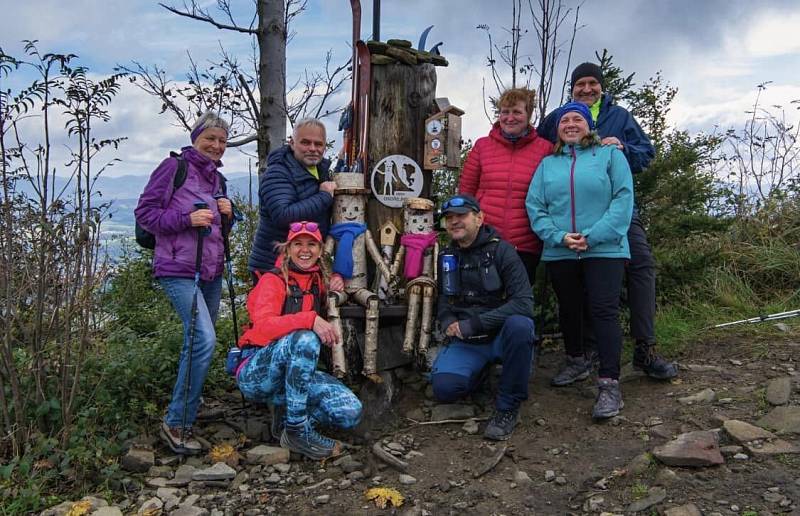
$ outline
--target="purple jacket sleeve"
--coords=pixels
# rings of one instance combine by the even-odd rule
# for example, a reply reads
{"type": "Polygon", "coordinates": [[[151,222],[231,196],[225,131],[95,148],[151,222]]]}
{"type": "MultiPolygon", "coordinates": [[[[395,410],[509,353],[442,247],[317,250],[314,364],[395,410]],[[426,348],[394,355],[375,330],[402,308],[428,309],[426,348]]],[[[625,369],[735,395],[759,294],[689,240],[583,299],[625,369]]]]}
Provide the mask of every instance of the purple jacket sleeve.
{"type": "Polygon", "coordinates": [[[144,190],[139,198],[137,206],[134,212],[136,220],[143,228],[155,235],[173,234],[185,230],[191,226],[189,213],[182,213],[167,206],[173,193],[173,183],[178,161],[174,158],[166,158],[153,172],[144,190]]]}

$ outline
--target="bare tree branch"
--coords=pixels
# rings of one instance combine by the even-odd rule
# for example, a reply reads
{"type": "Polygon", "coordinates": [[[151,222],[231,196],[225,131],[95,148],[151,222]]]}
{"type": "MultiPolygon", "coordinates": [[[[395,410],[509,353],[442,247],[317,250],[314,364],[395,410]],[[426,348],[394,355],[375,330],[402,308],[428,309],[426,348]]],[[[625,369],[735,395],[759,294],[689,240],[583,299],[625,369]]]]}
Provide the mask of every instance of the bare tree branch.
{"type": "Polygon", "coordinates": [[[230,9],[227,13],[233,24],[224,24],[217,21],[206,11],[198,7],[195,1],[191,1],[191,11],[184,2],[184,10],[180,10],[162,3],[159,3],[160,6],[177,15],[204,22],[212,25],[221,30],[229,30],[254,35],[258,35],[258,30],[251,27],[247,28],[236,25],[230,14],[230,9]]]}

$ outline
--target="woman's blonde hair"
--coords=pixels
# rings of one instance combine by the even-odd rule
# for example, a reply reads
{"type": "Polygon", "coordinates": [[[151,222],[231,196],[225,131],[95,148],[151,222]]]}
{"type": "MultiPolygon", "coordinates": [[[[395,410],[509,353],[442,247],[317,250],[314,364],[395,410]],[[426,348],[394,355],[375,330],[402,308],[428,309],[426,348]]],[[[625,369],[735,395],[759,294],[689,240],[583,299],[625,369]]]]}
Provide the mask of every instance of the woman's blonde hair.
{"type": "MultiPolygon", "coordinates": [[[[601,144],[601,139],[596,131],[590,131],[587,135],[582,138],[578,143],[579,146],[583,148],[599,145],[601,144]]],[[[553,154],[560,154],[566,144],[559,136],[558,142],[554,146],[553,150],[553,154]]]]}
{"type": "MultiPolygon", "coordinates": [[[[280,243],[276,244],[275,248],[282,259],[279,269],[286,285],[287,295],[289,292],[289,265],[291,261],[289,254],[289,247],[290,241],[285,241],[280,243]]],[[[330,277],[329,258],[325,252],[321,243],[320,244],[321,252],[317,262],[320,268],[320,271],[323,283],[326,289],[328,289],[330,277]]]]}

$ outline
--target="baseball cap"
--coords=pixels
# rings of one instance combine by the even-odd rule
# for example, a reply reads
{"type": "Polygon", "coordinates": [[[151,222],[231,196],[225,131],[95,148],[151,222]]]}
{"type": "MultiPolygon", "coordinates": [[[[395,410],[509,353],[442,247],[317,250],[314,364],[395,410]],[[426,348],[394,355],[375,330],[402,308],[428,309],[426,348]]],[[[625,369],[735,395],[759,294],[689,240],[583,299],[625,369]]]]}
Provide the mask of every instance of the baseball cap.
{"type": "Polygon", "coordinates": [[[443,216],[448,213],[454,213],[463,214],[472,211],[477,213],[481,211],[478,201],[472,196],[464,194],[458,194],[447,200],[442,206],[441,212],[443,216]]]}
{"type": "Polygon", "coordinates": [[[287,239],[287,242],[291,242],[294,239],[302,235],[306,235],[310,236],[319,243],[322,243],[322,237],[319,228],[319,224],[315,222],[305,221],[294,222],[289,225],[289,231],[287,239]]]}

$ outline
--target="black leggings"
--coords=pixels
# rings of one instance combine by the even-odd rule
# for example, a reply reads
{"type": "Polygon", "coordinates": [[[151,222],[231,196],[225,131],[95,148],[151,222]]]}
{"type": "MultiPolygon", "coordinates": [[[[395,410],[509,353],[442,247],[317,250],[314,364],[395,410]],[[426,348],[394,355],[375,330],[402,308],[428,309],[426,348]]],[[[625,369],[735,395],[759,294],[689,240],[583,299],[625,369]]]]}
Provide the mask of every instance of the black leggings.
{"type": "Polygon", "coordinates": [[[583,312],[585,303],[590,313],[590,318],[597,343],[597,349],[600,361],[599,377],[619,379],[622,333],[618,318],[620,294],[626,259],[590,258],[577,260],[564,260],[548,262],[547,267],[559,305],[559,321],[565,344],[567,355],[578,356],[583,353],[583,312]]]}

